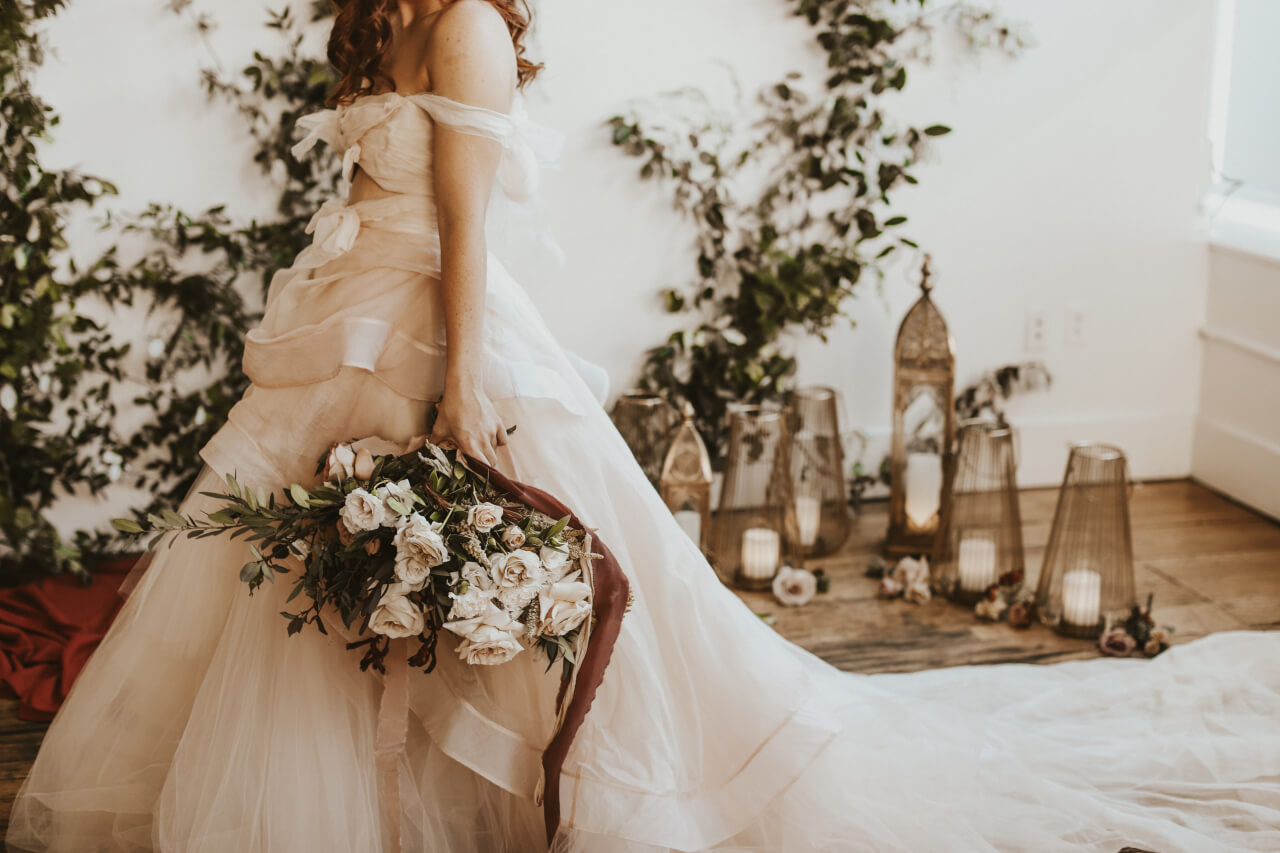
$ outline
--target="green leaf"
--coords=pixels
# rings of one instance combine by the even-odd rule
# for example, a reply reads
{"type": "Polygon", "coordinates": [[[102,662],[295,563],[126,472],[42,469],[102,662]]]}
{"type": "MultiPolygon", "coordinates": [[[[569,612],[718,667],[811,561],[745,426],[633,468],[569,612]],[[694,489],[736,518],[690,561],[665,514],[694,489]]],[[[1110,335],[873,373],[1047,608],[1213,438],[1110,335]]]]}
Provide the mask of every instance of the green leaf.
{"type": "Polygon", "coordinates": [[[239,575],[241,581],[248,583],[257,578],[261,570],[259,561],[251,561],[244,564],[239,575]]]}
{"type": "Polygon", "coordinates": [[[289,486],[289,493],[295,504],[304,509],[310,507],[310,497],[305,489],[300,484],[294,483],[289,486]]]}
{"type": "Polygon", "coordinates": [[[173,528],[185,528],[188,521],[176,512],[165,508],[162,512],[163,517],[173,528]]]}
{"type": "Polygon", "coordinates": [[[135,521],[127,518],[114,518],[111,522],[114,528],[122,532],[132,534],[140,534],[144,532],[144,528],[135,521]]]}
{"type": "Polygon", "coordinates": [[[951,132],[951,128],[944,125],[932,125],[924,129],[925,135],[935,137],[945,135],[951,132]]]}

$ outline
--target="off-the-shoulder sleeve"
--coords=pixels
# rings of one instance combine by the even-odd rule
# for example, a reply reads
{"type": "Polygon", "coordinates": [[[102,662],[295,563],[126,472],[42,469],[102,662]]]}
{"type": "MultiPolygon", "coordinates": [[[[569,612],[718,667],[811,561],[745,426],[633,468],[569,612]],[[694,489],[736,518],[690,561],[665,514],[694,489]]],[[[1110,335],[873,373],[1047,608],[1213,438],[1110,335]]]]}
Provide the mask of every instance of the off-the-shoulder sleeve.
{"type": "Polygon", "coordinates": [[[508,146],[516,139],[518,132],[513,115],[458,101],[433,93],[425,92],[411,95],[407,98],[427,112],[436,123],[446,125],[455,130],[489,138],[508,146]]]}

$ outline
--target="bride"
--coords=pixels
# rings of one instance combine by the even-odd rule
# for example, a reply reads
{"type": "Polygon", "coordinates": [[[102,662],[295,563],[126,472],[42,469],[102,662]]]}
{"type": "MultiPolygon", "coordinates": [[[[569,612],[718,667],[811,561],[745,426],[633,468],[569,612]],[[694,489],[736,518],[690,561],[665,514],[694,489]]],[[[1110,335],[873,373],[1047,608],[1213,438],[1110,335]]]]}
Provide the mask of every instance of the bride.
{"type": "MultiPolygon", "coordinates": [[[[346,197],[327,201],[309,225],[314,241],[271,282],[265,316],[245,341],[244,366],[253,383],[201,454],[205,467],[180,511],[199,514],[225,473],[266,489],[316,482],[315,461],[334,440],[374,435],[405,443],[427,425],[508,475],[550,491],[596,529],[627,575],[634,596],[594,702],[564,761],[552,850],[561,853],[692,851],[1106,851],[1128,846],[1161,853],[1280,849],[1280,634],[1229,633],[1182,645],[1156,659],[956,668],[908,675],[844,674],[777,636],[723,585],[656,495],[589,387],[594,372],[562,349],[487,241],[501,238],[492,210],[533,196],[541,153],[519,94],[539,68],[523,56],[527,16],[513,0],[340,0],[328,52],[341,77],[329,109],[306,118],[297,154],[322,141],[342,155],[346,197]]],[[[468,667],[443,654],[437,671],[411,678],[407,727],[394,754],[399,806],[389,815],[379,781],[381,677],[358,668],[342,637],[284,631],[282,583],[245,595],[236,573],[247,558],[242,540],[185,538],[155,552],[51,727],[12,809],[8,849],[24,851],[183,851],[187,853],[511,852],[548,850],[541,754],[553,732],[556,675],[529,654],[501,667],[468,667]]]]}

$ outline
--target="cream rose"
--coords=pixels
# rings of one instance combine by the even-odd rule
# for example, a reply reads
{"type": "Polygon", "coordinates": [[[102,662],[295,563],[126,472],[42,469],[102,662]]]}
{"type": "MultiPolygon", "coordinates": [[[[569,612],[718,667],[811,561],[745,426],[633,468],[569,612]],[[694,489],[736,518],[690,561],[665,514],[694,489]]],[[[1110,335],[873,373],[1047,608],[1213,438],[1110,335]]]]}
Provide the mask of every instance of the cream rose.
{"type": "Polygon", "coordinates": [[[539,596],[540,630],[543,634],[553,636],[562,636],[580,625],[590,614],[592,609],[590,585],[577,579],[577,572],[568,579],[557,582],[542,590],[539,596]]]}
{"type": "Polygon", "coordinates": [[[348,479],[354,476],[355,452],[348,443],[336,443],[332,447],[327,457],[324,472],[325,479],[335,478],[348,479]]]}
{"type": "MultiPolygon", "coordinates": [[[[383,482],[373,490],[373,494],[385,503],[388,498],[394,498],[404,504],[406,508],[412,507],[414,502],[412,488],[408,479],[402,479],[397,482],[388,480],[383,482]]],[[[402,516],[390,507],[386,507],[387,511],[382,524],[389,527],[397,526],[402,516]]]]}
{"type": "Polygon", "coordinates": [[[482,533],[487,533],[503,521],[503,508],[493,503],[480,503],[469,508],[467,514],[467,521],[477,530],[482,533]]]}
{"type": "Polygon", "coordinates": [[[466,581],[471,586],[490,591],[494,590],[494,583],[488,568],[475,561],[467,561],[461,568],[459,573],[462,580],[466,581]]]}
{"type": "Polygon", "coordinates": [[[558,577],[568,560],[567,546],[561,546],[559,549],[545,545],[540,548],[539,555],[542,564],[553,576],[558,577]]]}
{"type": "Polygon", "coordinates": [[[448,617],[451,620],[467,620],[483,615],[492,601],[493,595],[492,591],[475,585],[468,585],[466,591],[460,594],[452,592],[448,594],[453,601],[448,617]]]}
{"type": "Polygon", "coordinates": [[[813,573],[805,569],[783,566],[774,577],[772,588],[775,598],[782,604],[786,606],[800,606],[809,602],[817,592],[817,581],[813,573]]]}
{"type": "Polygon", "coordinates": [[[370,617],[370,630],[378,634],[393,638],[411,637],[422,633],[425,628],[425,621],[420,607],[406,597],[406,593],[412,591],[409,585],[394,583],[387,587],[370,617]]]}
{"type": "Polygon", "coordinates": [[[497,553],[490,556],[490,571],[496,590],[496,596],[505,607],[514,610],[521,610],[536,598],[539,589],[545,582],[547,575],[537,555],[528,550],[517,550],[507,554],[497,553]]]}
{"type": "Polygon", "coordinates": [[[489,665],[503,663],[511,659],[523,649],[520,639],[524,632],[523,625],[511,617],[509,613],[490,602],[483,614],[469,619],[446,622],[443,627],[464,638],[458,647],[458,656],[468,664],[489,665]]]}
{"type": "Polygon", "coordinates": [[[510,524],[503,530],[501,538],[504,545],[509,548],[517,549],[524,545],[526,539],[524,531],[517,524],[510,524]]]}
{"type": "Polygon", "coordinates": [[[426,581],[432,568],[449,560],[449,551],[439,532],[443,524],[430,522],[419,513],[415,512],[400,520],[394,539],[396,554],[394,570],[396,577],[403,582],[422,586],[426,581]]]}
{"type": "Polygon", "coordinates": [[[339,514],[342,522],[349,532],[353,533],[375,529],[380,526],[385,516],[386,511],[381,500],[363,488],[357,488],[348,494],[339,514]]]}

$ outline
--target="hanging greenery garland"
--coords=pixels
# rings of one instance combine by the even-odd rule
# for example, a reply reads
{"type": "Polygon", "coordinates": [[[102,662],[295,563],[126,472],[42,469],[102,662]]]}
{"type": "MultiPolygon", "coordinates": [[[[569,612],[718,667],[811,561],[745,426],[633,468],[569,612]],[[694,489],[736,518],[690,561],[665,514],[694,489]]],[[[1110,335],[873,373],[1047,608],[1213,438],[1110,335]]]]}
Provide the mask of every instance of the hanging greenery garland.
{"type": "MultiPolygon", "coordinates": [[[[723,459],[729,403],[740,401],[758,403],[781,396],[797,366],[786,337],[805,333],[822,339],[845,314],[846,302],[869,276],[883,276],[880,262],[900,247],[917,247],[901,230],[907,219],[891,210],[890,194],[901,185],[917,183],[912,172],[928,139],[949,133],[946,125],[895,128],[884,109],[887,96],[906,87],[908,64],[926,59],[935,30],[944,28],[964,34],[976,49],[996,49],[1011,54],[1022,48],[1024,38],[989,12],[963,3],[926,11],[926,1],[789,0],[796,14],[807,19],[826,58],[827,75],[816,93],[794,72],[757,93],[757,111],[740,110],[726,122],[711,118],[694,127],[628,112],[609,119],[613,143],[642,162],[640,176],[671,186],[676,208],[688,215],[696,230],[696,268],[689,284],[663,291],[667,311],[691,316],[692,323],[647,352],[640,386],[694,404],[699,429],[715,459],[723,459]],[[745,175],[766,175],[761,187],[738,196],[745,175]]],[[[684,90],[672,100],[690,97],[684,90]]]]}

